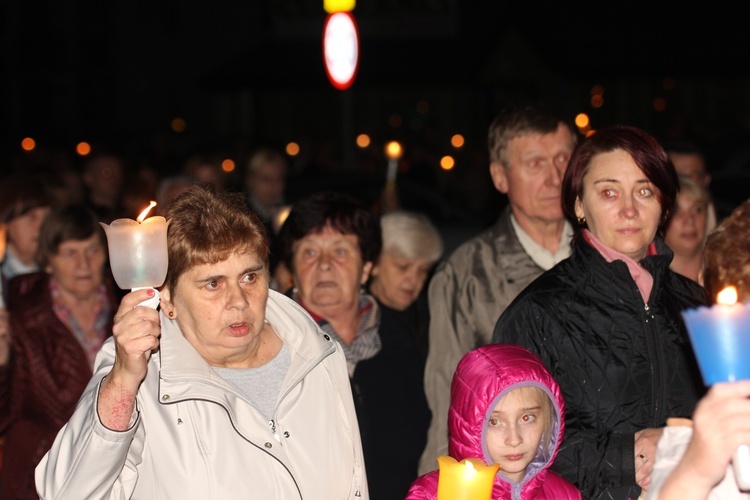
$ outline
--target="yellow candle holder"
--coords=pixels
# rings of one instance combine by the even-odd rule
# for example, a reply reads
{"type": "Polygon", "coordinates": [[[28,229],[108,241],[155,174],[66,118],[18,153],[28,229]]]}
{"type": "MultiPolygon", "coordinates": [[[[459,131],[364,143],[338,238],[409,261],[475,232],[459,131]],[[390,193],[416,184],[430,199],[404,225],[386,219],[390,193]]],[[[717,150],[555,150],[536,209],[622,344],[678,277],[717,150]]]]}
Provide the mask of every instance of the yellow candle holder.
{"type": "Polygon", "coordinates": [[[460,462],[449,456],[438,456],[439,473],[437,499],[442,500],[491,500],[495,476],[500,468],[499,464],[486,465],[482,460],[471,458],[464,459],[460,462]]]}

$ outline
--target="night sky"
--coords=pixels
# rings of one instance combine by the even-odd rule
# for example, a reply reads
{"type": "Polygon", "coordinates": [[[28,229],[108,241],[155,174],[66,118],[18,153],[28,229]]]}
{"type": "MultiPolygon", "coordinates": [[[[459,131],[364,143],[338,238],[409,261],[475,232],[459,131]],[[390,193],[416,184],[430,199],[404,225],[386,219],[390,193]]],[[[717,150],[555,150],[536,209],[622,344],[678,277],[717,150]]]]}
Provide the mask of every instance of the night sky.
{"type": "Polygon", "coordinates": [[[281,147],[293,140],[314,151],[318,161],[342,164],[346,171],[358,171],[380,161],[381,152],[364,158],[347,146],[357,133],[368,132],[377,146],[394,137],[415,145],[412,150],[428,150],[438,158],[452,133],[463,133],[468,140],[457,167],[483,163],[486,127],[499,108],[515,100],[539,100],[556,108],[572,119],[579,111],[590,115],[593,128],[622,123],[640,126],[661,139],[687,138],[703,144],[716,170],[745,168],[743,157],[750,133],[750,45],[747,28],[749,19],[740,2],[563,2],[427,0],[359,1],[354,11],[361,37],[361,63],[355,84],[346,92],[337,91],[327,82],[321,57],[322,0],[254,1],[141,0],[104,2],[7,0],[3,5],[3,158],[15,165],[21,139],[33,136],[41,148],[70,153],[79,140],[149,160],[165,171],[177,170],[186,156],[199,152],[241,156],[260,144],[281,147]],[[603,87],[604,105],[594,109],[589,101],[595,84],[603,87]],[[186,131],[177,134],[170,126],[176,117],[186,120],[186,131]]]}

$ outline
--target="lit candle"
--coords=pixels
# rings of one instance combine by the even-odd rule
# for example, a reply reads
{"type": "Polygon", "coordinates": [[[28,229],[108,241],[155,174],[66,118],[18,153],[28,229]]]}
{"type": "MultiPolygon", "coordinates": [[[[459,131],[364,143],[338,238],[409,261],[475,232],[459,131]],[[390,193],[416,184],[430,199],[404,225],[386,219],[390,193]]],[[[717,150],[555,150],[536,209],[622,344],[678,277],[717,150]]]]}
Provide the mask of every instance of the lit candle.
{"type": "Polygon", "coordinates": [[[437,458],[439,467],[438,489],[437,496],[438,500],[487,500],[491,498],[495,477],[500,467],[499,464],[486,465],[480,459],[468,458],[458,462],[450,456],[442,456],[437,458]]]}
{"type": "MultiPolygon", "coordinates": [[[[711,385],[718,382],[728,382],[750,378],[750,363],[746,360],[750,350],[750,307],[737,302],[737,289],[730,286],[721,291],[717,296],[717,304],[710,308],[704,306],[682,312],[705,385],[711,385]]],[[[741,445],[733,457],[733,465],[736,480],[741,490],[750,490],[750,446],[741,445]]]]}
{"type": "Polygon", "coordinates": [[[750,351],[750,308],[737,302],[737,291],[735,287],[728,287],[717,294],[717,304],[710,308],[704,307],[684,311],[683,315],[703,378],[706,385],[711,385],[718,382],[733,381],[743,379],[750,379],[750,365],[747,361],[747,356],[750,351]]]}
{"type": "Polygon", "coordinates": [[[385,151],[388,158],[388,165],[386,178],[388,185],[394,185],[395,183],[398,171],[398,162],[403,153],[403,149],[400,143],[396,141],[391,141],[386,144],[385,151]]]}
{"type": "MultiPolygon", "coordinates": [[[[168,260],[167,253],[167,234],[168,222],[164,217],[156,216],[144,219],[150,210],[157,203],[152,201],[136,220],[128,219],[116,219],[109,225],[101,223],[107,236],[111,268],[115,281],[121,289],[155,288],[162,285],[166,277],[168,260]]],[[[159,302],[155,294],[153,307],[159,302]]]]}

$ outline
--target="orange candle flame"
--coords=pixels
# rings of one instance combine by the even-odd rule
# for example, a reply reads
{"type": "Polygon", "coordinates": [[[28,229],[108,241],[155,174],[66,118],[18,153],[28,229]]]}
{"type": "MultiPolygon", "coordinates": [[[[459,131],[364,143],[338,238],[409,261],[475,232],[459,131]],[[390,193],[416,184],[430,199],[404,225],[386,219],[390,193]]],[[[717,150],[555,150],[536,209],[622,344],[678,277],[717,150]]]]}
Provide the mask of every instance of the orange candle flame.
{"type": "Polygon", "coordinates": [[[151,209],[158,204],[154,201],[150,201],[150,203],[148,207],[144,209],[141,213],[137,218],[137,223],[142,223],[151,209]]]}
{"type": "Polygon", "coordinates": [[[485,465],[481,459],[468,458],[458,462],[450,456],[442,456],[437,458],[439,466],[438,490],[437,495],[438,500],[490,500],[495,477],[500,467],[500,464],[485,465]]]}
{"type": "Polygon", "coordinates": [[[719,292],[717,296],[717,304],[725,305],[728,306],[736,304],[738,299],[738,293],[736,287],[732,286],[728,286],[719,292]]]}

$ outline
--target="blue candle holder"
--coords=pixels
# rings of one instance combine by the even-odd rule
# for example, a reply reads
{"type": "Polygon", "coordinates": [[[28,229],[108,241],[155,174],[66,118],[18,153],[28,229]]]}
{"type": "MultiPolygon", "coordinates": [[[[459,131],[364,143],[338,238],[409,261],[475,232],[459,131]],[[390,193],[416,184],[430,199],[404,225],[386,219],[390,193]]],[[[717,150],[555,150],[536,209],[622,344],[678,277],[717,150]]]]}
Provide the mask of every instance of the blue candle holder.
{"type": "Polygon", "coordinates": [[[707,386],[722,382],[750,379],[750,308],[744,304],[724,305],[718,304],[711,307],[700,307],[696,309],[687,310],[682,313],[704,381],[707,386]]]}

